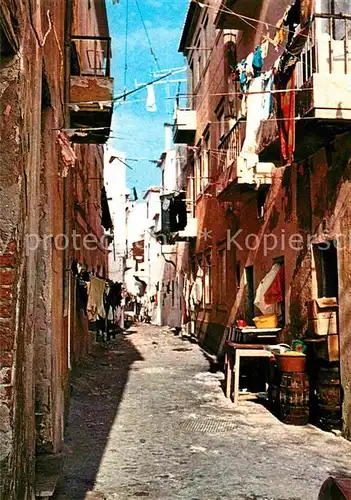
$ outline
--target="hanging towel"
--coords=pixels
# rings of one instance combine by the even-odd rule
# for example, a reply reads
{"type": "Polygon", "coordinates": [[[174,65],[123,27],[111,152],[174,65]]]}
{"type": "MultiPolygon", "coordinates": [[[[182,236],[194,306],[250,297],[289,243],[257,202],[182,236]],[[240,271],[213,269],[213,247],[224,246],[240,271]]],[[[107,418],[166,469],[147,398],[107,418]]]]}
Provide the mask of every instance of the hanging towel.
{"type": "Polygon", "coordinates": [[[262,42],[261,47],[261,54],[263,59],[265,59],[267,57],[269,48],[269,32],[267,35],[267,38],[262,42]]]}
{"type": "Polygon", "coordinates": [[[281,156],[283,161],[287,164],[291,163],[293,160],[295,148],[295,93],[292,89],[295,89],[295,71],[294,69],[287,83],[281,82],[277,84],[277,89],[282,90],[292,90],[287,92],[280,92],[276,94],[277,110],[278,126],[280,141],[281,156]]]}
{"type": "Polygon", "coordinates": [[[246,61],[246,71],[248,82],[251,80],[254,75],[253,61],[254,53],[252,52],[247,56],[246,61]]]}
{"type": "Polygon", "coordinates": [[[267,93],[263,94],[262,98],[261,117],[262,120],[267,120],[269,117],[273,109],[273,94],[272,96],[273,84],[274,78],[272,70],[268,71],[262,78],[262,90],[267,93]]]}
{"type": "Polygon", "coordinates": [[[245,140],[242,148],[241,155],[248,154],[256,154],[258,151],[259,135],[261,120],[261,112],[263,96],[262,91],[262,78],[259,76],[251,81],[248,91],[249,93],[247,97],[247,112],[246,131],[245,140]]]}
{"type": "Polygon", "coordinates": [[[146,87],[147,91],[147,96],[146,107],[147,111],[151,112],[155,112],[157,111],[155,95],[154,88],[155,87],[151,84],[146,87]]]}
{"type": "Polygon", "coordinates": [[[281,264],[277,274],[273,280],[271,284],[267,290],[264,295],[264,299],[265,303],[269,305],[276,304],[284,300],[284,268],[281,264]]]}
{"type": "Polygon", "coordinates": [[[276,29],[274,38],[273,42],[276,47],[283,45],[285,41],[286,35],[286,30],[284,26],[284,18],[282,18],[277,22],[276,26],[276,29]]]}
{"type": "Polygon", "coordinates": [[[88,317],[89,321],[97,321],[98,317],[105,318],[105,311],[103,299],[104,298],[105,282],[104,280],[101,280],[93,276],[90,280],[89,292],[87,309],[88,317]]]}

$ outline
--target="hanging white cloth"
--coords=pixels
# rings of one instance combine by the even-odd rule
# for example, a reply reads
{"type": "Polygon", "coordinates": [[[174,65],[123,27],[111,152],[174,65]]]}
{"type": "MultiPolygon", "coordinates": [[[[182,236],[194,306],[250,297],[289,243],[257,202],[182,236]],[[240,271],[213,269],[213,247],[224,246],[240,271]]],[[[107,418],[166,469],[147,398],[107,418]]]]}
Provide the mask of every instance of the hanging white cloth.
{"type": "Polygon", "coordinates": [[[200,267],[197,272],[197,274],[194,283],[193,283],[190,295],[191,301],[194,306],[200,305],[202,301],[203,295],[203,275],[204,275],[203,271],[200,267]]]}
{"type": "Polygon", "coordinates": [[[247,100],[247,109],[246,132],[245,139],[241,153],[244,154],[256,154],[258,150],[258,143],[261,120],[261,113],[263,96],[262,91],[262,79],[260,75],[259,77],[253,78],[249,86],[247,100]]]}
{"type": "Polygon", "coordinates": [[[262,78],[262,90],[267,93],[262,94],[261,111],[262,109],[261,118],[263,120],[267,120],[270,116],[272,105],[272,101],[273,97],[272,94],[274,78],[273,71],[269,70],[262,78]]]}
{"type": "Polygon", "coordinates": [[[281,264],[275,263],[270,270],[261,281],[257,289],[254,303],[256,307],[258,307],[263,314],[269,314],[274,313],[278,310],[276,304],[267,305],[264,298],[265,294],[270,287],[277,275],[280,269],[281,264]]]}
{"type": "Polygon", "coordinates": [[[155,94],[154,87],[152,84],[146,87],[147,91],[147,96],[146,107],[147,111],[151,112],[155,112],[157,111],[155,94]]]}

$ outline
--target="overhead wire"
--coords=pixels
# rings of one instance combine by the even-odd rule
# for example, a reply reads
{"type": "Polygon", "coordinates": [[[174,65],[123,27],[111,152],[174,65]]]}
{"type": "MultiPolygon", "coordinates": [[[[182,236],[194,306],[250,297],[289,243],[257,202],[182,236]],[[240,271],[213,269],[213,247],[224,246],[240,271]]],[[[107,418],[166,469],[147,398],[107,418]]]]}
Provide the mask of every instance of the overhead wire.
{"type": "MultiPolygon", "coordinates": [[[[239,18],[245,22],[245,20],[255,22],[259,24],[263,24],[265,26],[274,27],[272,28],[276,29],[276,25],[274,25],[265,21],[263,21],[259,19],[247,16],[240,14],[225,6],[221,8],[221,7],[218,8],[214,6],[208,5],[210,4],[205,4],[199,0],[192,0],[193,2],[197,4],[201,7],[201,3],[205,8],[210,8],[216,11],[217,12],[222,12],[236,17],[239,18]]],[[[296,32],[293,30],[289,30],[288,28],[284,28],[286,32],[286,33],[290,33],[294,34],[296,32]]],[[[307,37],[309,36],[307,35],[302,35],[307,37]]],[[[258,30],[255,26],[254,29],[258,30]]],[[[253,27],[252,25],[249,26],[253,27]]]]}
{"type": "Polygon", "coordinates": [[[157,58],[150,39],[142,13],[141,9],[140,8],[139,1],[137,0],[135,0],[136,5],[140,16],[141,20],[149,45],[151,54],[154,59],[155,63],[158,70],[161,71],[161,69],[157,58]]]}
{"type": "Polygon", "coordinates": [[[105,101],[108,102],[114,102],[120,99],[127,97],[127,96],[139,91],[144,88],[145,88],[150,85],[168,77],[173,74],[173,71],[171,71],[166,74],[159,77],[150,81],[150,82],[143,84],[132,90],[124,93],[116,97],[115,97],[110,101],[105,101]]]}
{"type": "MultiPolygon", "coordinates": [[[[266,26],[274,27],[272,28],[276,29],[276,26],[261,20],[240,14],[237,13],[231,9],[227,7],[219,8],[214,7],[207,4],[204,4],[198,0],[191,0],[196,3],[202,7],[205,7],[213,9],[219,12],[219,11],[236,17],[240,19],[263,36],[263,38],[268,40],[272,45],[277,46],[273,42],[271,38],[267,36],[264,32],[252,24],[248,22],[250,20],[259,24],[263,24],[266,26]]],[[[296,34],[296,30],[291,30],[285,27],[284,28],[285,33],[296,34]]],[[[299,36],[309,38],[310,34],[299,33],[299,36]]],[[[317,70],[311,66],[312,65],[306,64],[314,73],[317,70]]],[[[294,56],[286,47],[285,48],[288,54],[294,56]]],[[[280,47],[284,46],[281,43],[280,47]]]]}
{"type": "Polygon", "coordinates": [[[127,81],[128,61],[128,40],[129,20],[129,0],[126,0],[126,14],[125,35],[125,49],[124,70],[124,91],[126,91],[127,81]]]}

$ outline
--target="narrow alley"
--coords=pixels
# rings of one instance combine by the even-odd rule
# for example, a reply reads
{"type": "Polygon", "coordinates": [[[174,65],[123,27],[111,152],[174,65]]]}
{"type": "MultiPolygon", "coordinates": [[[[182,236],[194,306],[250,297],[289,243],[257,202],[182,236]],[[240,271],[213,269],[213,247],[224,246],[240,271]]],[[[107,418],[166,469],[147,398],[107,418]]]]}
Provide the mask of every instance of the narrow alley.
{"type": "Polygon", "coordinates": [[[209,360],[199,347],[163,328],[137,323],[109,343],[96,345],[82,366],[76,370],[71,384],[72,397],[65,446],[64,470],[55,496],[55,500],[127,499],[141,497],[166,500],[177,499],[205,500],[224,499],[239,499],[309,500],[316,499],[322,483],[331,474],[351,474],[351,444],[341,437],[320,430],[310,425],[299,427],[285,425],[278,420],[255,399],[240,401],[237,407],[223,396],[223,373],[212,368],[209,360]]]}

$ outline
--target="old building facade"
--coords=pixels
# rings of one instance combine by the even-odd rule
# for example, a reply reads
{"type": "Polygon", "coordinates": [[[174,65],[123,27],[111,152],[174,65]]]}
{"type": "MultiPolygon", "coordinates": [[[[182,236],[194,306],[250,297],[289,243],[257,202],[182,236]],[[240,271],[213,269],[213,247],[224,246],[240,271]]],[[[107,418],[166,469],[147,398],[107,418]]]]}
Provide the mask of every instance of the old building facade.
{"type": "Polygon", "coordinates": [[[109,74],[110,47],[105,2],[65,1],[26,2],[7,0],[0,5],[1,54],[0,73],[1,127],[1,198],[0,231],[1,236],[0,273],[1,394],[0,399],[1,443],[1,498],[12,499],[33,498],[35,494],[35,467],[38,456],[57,455],[62,451],[64,424],[69,392],[69,374],[73,363],[81,358],[87,350],[89,342],[87,324],[82,324],[75,305],[75,278],[71,267],[78,263],[101,275],[107,272],[107,256],[101,223],[110,224],[103,191],[103,143],[107,140],[112,110],[112,104],[99,105],[99,101],[112,101],[112,80],[109,74]],[[96,244],[86,245],[82,240],[88,235],[96,244]]]}
{"type": "MultiPolygon", "coordinates": [[[[174,125],[174,140],[188,145],[188,167],[195,182],[188,182],[188,194],[194,201],[198,227],[196,246],[192,259],[202,283],[202,299],[196,315],[196,331],[201,342],[213,352],[222,353],[226,327],[241,318],[251,324],[254,316],[263,313],[257,307],[257,288],[275,264],[283,274],[284,297],[279,304],[279,319],[282,329],[281,340],[286,342],[313,337],[310,330],[310,305],[313,300],[328,299],[338,309],[337,346],[333,359],[339,359],[343,395],[343,423],[345,435],[349,437],[351,432],[350,299],[350,177],[351,134],[350,129],[350,97],[342,90],[350,84],[350,5],[346,2],[301,1],[294,4],[289,15],[290,2],[257,2],[250,6],[246,1],[190,2],[179,48],[187,58],[189,71],[187,96],[179,96],[174,125]]],[[[325,357],[330,359],[330,344],[325,357]]]]}

